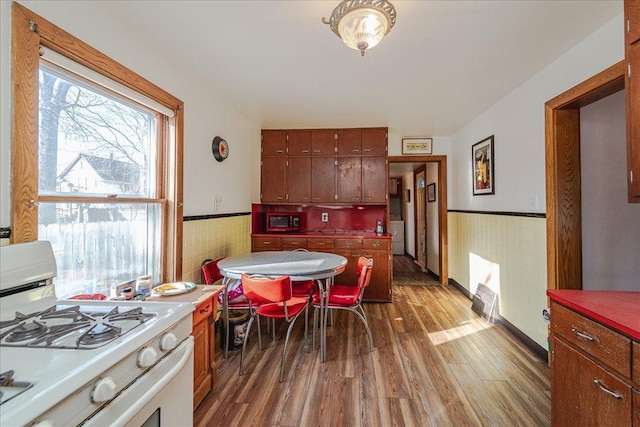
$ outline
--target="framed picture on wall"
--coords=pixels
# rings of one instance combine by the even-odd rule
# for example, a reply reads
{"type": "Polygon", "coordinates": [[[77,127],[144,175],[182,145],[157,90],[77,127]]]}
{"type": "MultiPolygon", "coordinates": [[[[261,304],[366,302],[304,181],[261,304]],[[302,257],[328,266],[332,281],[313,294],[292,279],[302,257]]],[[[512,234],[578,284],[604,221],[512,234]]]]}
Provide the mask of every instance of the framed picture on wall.
{"type": "Polygon", "coordinates": [[[406,137],[402,139],[402,155],[417,155],[432,154],[432,148],[433,138],[428,138],[406,137]]]}
{"type": "Polygon", "coordinates": [[[436,183],[432,183],[427,186],[427,200],[428,202],[432,202],[436,201],[436,183]]]}
{"type": "Polygon", "coordinates": [[[406,189],[405,195],[405,199],[406,203],[410,203],[411,199],[411,194],[410,189],[406,189]]]}
{"type": "Polygon", "coordinates": [[[495,194],[494,157],[494,135],[480,141],[472,146],[472,177],[473,195],[480,195],[495,194]]]}

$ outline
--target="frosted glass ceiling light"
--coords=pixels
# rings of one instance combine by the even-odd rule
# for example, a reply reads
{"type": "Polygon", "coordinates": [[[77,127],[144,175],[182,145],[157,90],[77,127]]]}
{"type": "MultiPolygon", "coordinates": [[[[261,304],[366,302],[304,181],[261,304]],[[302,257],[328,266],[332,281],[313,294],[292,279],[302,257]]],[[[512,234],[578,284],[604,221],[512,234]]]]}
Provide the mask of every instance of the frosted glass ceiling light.
{"type": "Polygon", "coordinates": [[[334,9],[329,20],[322,18],[322,22],[329,25],[332,31],[349,47],[360,51],[363,57],[366,49],[376,46],[391,29],[394,25],[396,20],[396,12],[394,6],[386,0],[344,0],[334,9]]]}

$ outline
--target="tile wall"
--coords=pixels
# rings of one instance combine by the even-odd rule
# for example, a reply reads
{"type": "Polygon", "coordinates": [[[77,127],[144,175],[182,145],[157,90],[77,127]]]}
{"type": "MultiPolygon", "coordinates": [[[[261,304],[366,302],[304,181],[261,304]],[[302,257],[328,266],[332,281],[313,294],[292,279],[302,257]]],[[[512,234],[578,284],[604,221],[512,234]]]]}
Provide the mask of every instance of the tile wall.
{"type": "Polygon", "coordinates": [[[541,314],[542,310],[547,306],[546,290],[547,286],[546,249],[546,219],[542,218],[474,213],[448,212],[449,247],[449,276],[473,294],[479,282],[487,285],[500,295],[500,315],[547,350],[547,326],[541,314]]]}
{"type": "Polygon", "coordinates": [[[238,216],[188,221],[183,222],[183,280],[197,283],[201,283],[200,266],[205,259],[213,259],[218,257],[236,255],[251,252],[251,215],[238,216]]]}

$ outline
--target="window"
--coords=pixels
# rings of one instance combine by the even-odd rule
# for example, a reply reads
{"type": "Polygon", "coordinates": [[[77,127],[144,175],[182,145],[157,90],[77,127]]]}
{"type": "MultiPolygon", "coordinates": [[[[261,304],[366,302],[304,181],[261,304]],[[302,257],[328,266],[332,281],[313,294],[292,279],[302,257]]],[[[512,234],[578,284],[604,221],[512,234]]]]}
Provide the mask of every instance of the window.
{"type": "Polygon", "coordinates": [[[59,298],[79,293],[109,293],[110,287],[149,273],[155,282],[179,280],[181,273],[181,251],[182,187],[181,180],[182,102],[21,6],[13,3],[13,47],[24,55],[13,55],[14,91],[19,90],[26,96],[15,96],[12,153],[12,241],[50,240],[54,248],[58,269],[56,292],[59,298]]]}

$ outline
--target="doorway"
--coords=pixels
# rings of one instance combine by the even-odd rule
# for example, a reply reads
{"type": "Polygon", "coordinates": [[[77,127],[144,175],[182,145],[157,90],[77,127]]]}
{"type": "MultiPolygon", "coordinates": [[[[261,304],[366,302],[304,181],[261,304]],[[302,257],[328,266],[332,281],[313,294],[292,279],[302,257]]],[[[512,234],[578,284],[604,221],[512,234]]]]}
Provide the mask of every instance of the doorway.
{"type": "Polygon", "coordinates": [[[414,173],[414,186],[416,195],[415,200],[415,219],[416,263],[420,266],[423,271],[427,271],[428,267],[427,258],[427,222],[426,199],[426,166],[424,166],[414,173]]]}
{"type": "MultiPolygon", "coordinates": [[[[391,156],[388,158],[390,169],[395,164],[416,164],[420,163],[424,164],[433,162],[437,164],[437,172],[438,184],[435,193],[437,204],[437,216],[438,220],[437,239],[438,253],[439,281],[442,284],[448,284],[448,268],[447,201],[447,167],[446,156],[391,156]]],[[[417,198],[417,194],[405,196],[417,198]]],[[[410,239],[414,236],[406,236],[410,239]]],[[[389,205],[387,211],[390,212],[389,205]]]]}

